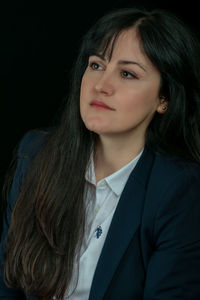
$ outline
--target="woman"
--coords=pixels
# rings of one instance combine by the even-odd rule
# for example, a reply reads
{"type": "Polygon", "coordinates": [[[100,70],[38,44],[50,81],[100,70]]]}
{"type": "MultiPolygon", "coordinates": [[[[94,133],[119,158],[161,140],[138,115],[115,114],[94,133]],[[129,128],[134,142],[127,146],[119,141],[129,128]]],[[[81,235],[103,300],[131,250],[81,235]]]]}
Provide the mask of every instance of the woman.
{"type": "Polygon", "coordinates": [[[0,289],[0,299],[107,299],[111,300],[124,299],[200,299],[200,103],[200,54],[198,41],[186,26],[174,16],[161,10],[148,12],[130,8],[114,11],[101,18],[85,36],[74,70],[72,81],[72,90],[60,123],[56,128],[47,131],[35,130],[28,133],[21,142],[18,152],[18,164],[9,195],[7,213],[1,245],[1,257],[2,263],[0,289]]]}

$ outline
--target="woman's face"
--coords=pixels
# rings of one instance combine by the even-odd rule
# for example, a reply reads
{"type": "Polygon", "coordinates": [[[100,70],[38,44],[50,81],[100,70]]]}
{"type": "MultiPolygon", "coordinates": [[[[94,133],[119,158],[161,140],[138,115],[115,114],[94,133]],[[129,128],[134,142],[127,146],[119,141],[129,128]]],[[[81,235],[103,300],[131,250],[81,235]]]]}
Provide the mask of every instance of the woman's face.
{"type": "Polygon", "coordinates": [[[107,54],[103,57],[100,52],[90,57],[88,66],[82,78],[80,98],[80,111],[82,119],[88,129],[100,135],[112,135],[128,133],[134,136],[138,136],[144,138],[146,130],[156,111],[160,113],[164,113],[163,106],[163,101],[159,96],[159,92],[161,77],[159,72],[154,66],[145,54],[142,48],[141,43],[136,30],[132,28],[121,33],[115,43],[111,59],[109,60],[107,54]]]}

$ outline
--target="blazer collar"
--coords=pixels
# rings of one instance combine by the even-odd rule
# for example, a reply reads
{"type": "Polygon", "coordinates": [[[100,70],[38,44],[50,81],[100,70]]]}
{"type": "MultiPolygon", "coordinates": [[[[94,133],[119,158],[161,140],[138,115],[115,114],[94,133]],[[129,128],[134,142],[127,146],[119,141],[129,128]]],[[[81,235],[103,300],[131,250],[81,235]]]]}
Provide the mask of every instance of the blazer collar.
{"type": "Polygon", "coordinates": [[[148,183],[148,179],[153,165],[154,155],[151,151],[145,148],[143,153],[134,169],[130,175],[121,196],[109,229],[106,240],[99,259],[94,276],[91,288],[89,300],[98,300],[102,299],[115,272],[120,261],[140,223],[143,209],[146,188],[148,183]]]}

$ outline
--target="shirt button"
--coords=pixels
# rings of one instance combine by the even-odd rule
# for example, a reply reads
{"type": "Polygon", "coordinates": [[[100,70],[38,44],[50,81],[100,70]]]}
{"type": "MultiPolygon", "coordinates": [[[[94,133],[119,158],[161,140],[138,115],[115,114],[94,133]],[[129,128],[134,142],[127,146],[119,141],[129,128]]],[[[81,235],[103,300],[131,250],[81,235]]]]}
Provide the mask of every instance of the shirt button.
{"type": "Polygon", "coordinates": [[[99,187],[105,187],[106,185],[106,181],[104,179],[99,185],[99,187]]]}
{"type": "Polygon", "coordinates": [[[100,207],[98,204],[97,207],[95,208],[95,212],[97,215],[98,211],[99,213],[100,207]]]}

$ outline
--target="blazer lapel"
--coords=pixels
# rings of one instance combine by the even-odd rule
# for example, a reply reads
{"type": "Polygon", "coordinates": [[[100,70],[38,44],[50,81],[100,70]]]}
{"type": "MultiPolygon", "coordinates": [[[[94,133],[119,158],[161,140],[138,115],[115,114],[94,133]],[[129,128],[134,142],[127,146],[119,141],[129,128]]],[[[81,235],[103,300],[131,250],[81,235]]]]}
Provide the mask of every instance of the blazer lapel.
{"type": "Polygon", "coordinates": [[[121,196],[110,226],[107,237],[98,262],[92,284],[89,300],[102,300],[108,286],[113,276],[120,261],[140,223],[142,214],[145,196],[145,192],[148,181],[149,175],[151,171],[154,159],[153,153],[145,148],[143,153],[135,168],[129,177],[121,196]]]}

